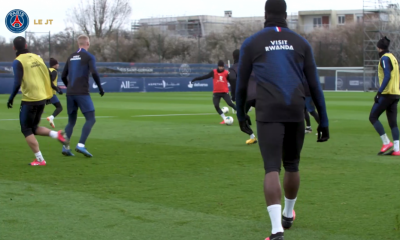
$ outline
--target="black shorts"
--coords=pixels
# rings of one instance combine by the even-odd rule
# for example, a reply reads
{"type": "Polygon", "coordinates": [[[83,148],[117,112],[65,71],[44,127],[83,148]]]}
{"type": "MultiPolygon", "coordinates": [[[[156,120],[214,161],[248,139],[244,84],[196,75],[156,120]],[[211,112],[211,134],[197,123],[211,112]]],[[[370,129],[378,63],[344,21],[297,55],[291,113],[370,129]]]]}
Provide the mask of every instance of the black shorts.
{"type": "Polygon", "coordinates": [[[303,146],[305,134],[305,129],[304,122],[290,122],[284,123],[262,122],[257,122],[257,125],[260,150],[264,161],[264,168],[266,173],[273,172],[280,172],[281,168],[281,163],[282,161],[286,172],[298,172],[299,170],[300,154],[303,146]]]}
{"type": "Polygon", "coordinates": [[[229,105],[229,102],[232,102],[230,95],[227,93],[213,93],[213,102],[215,106],[219,105],[221,98],[225,100],[225,103],[226,101],[229,105]]]}
{"type": "Polygon", "coordinates": [[[22,104],[20,110],[20,119],[21,131],[24,135],[26,137],[33,134],[36,134],[36,129],[37,129],[41,119],[45,106],[45,104],[35,105],[30,105],[22,104]]]}

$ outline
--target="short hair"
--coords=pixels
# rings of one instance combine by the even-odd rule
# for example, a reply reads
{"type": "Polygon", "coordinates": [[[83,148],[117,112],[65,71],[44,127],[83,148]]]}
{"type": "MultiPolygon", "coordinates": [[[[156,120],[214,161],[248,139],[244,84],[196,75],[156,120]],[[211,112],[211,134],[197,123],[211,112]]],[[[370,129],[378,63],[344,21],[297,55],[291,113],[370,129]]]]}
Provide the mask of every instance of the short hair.
{"type": "Polygon", "coordinates": [[[79,37],[78,35],[77,41],[79,46],[83,45],[85,43],[83,42],[89,41],[89,37],[86,35],[80,35],[79,37]]]}
{"type": "Polygon", "coordinates": [[[20,36],[16,37],[13,41],[14,48],[17,50],[22,50],[26,48],[26,39],[24,37],[20,36]]]}

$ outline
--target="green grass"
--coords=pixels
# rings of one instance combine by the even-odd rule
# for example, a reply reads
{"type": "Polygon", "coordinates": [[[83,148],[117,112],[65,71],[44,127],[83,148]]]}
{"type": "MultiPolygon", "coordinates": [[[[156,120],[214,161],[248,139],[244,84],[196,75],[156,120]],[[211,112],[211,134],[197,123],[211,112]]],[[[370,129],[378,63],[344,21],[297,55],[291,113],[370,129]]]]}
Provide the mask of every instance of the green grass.
{"type": "MultiPolygon", "coordinates": [[[[263,166],[258,146],[245,146],[246,135],[240,132],[237,123],[230,127],[219,125],[220,117],[215,115],[147,117],[131,117],[145,115],[214,113],[210,93],[148,93],[144,94],[107,94],[103,98],[93,95],[97,116],[113,116],[109,118],[99,118],[86,145],[94,156],[91,160],[78,155],[74,158],[66,158],[61,155],[61,146],[52,139],[38,137],[42,152],[49,165],[45,167],[31,167],[27,165],[34,157],[19,130],[19,122],[12,120],[0,120],[0,239],[28,239],[121,240],[130,239],[145,240],[174,239],[207,240],[260,240],[270,235],[270,223],[263,196],[263,166]]],[[[381,144],[380,139],[367,119],[373,102],[373,93],[326,93],[327,104],[330,121],[331,140],[323,144],[316,143],[316,135],[307,135],[302,156],[301,169],[302,183],[296,207],[298,217],[292,230],[285,232],[286,239],[328,240],[354,240],[400,239],[400,159],[393,157],[380,157],[376,156],[381,144]]],[[[0,95],[0,119],[17,119],[19,107],[9,110],[5,107],[8,96],[0,95]]],[[[77,143],[84,120],[79,118],[71,144],[77,143]]],[[[65,110],[55,122],[58,129],[65,127],[67,121],[65,110]]],[[[44,116],[50,115],[54,108],[49,105],[44,116]]],[[[65,107],[65,96],[60,97],[65,107]]]]}

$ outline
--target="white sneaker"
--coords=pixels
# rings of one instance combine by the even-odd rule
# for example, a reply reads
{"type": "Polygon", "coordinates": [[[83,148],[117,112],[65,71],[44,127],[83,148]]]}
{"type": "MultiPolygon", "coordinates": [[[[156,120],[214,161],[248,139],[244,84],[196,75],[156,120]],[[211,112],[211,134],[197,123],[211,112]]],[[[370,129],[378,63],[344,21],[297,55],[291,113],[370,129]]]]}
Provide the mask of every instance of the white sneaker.
{"type": "Polygon", "coordinates": [[[312,128],[306,128],[305,131],[306,134],[312,133],[312,128]]]}
{"type": "Polygon", "coordinates": [[[250,107],[249,111],[247,112],[251,112],[253,108],[254,107],[250,107]]]}
{"type": "Polygon", "coordinates": [[[235,114],[236,114],[236,109],[235,111],[232,107],[232,113],[235,114]]]}
{"type": "Polygon", "coordinates": [[[52,128],[55,128],[54,119],[54,118],[50,116],[51,117],[47,117],[47,120],[50,124],[52,128]]]}

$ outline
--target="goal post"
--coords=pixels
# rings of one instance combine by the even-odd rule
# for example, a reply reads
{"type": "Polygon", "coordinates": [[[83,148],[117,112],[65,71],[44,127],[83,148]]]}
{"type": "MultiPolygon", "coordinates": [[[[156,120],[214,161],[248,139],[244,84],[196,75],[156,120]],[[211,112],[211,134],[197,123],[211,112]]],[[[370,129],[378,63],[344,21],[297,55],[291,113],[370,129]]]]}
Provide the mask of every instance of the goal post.
{"type": "Polygon", "coordinates": [[[376,89],[377,85],[376,76],[376,72],[372,70],[367,70],[362,67],[318,67],[318,72],[320,79],[320,81],[324,91],[368,91],[376,89]]]}

